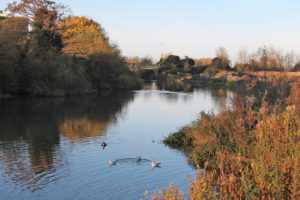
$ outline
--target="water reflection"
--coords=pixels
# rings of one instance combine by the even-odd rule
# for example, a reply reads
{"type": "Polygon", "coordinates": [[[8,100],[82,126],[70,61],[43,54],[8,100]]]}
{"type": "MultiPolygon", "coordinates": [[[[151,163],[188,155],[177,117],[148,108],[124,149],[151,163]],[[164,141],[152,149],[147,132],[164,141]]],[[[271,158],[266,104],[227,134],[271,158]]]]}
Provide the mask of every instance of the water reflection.
{"type": "Polygon", "coordinates": [[[175,91],[179,91],[187,93],[188,92],[193,92],[194,86],[192,84],[188,84],[184,83],[183,82],[176,79],[164,78],[160,78],[162,79],[158,79],[157,84],[158,89],[162,90],[175,91]]]}
{"type": "Polygon", "coordinates": [[[210,91],[212,99],[215,105],[218,105],[218,110],[224,110],[229,104],[229,103],[233,97],[234,93],[227,90],[221,89],[211,89],[210,91]]]}
{"type": "Polygon", "coordinates": [[[103,135],[105,132],[108,122],[98,122],[92,121],[88,119],[84,117],[80,119],[67,119],[62,123],[59,125],[59,129],[62,134],[72,140],[75,140],[79,138],[94,137],[103,135]]]}
{"type": "Polygon", "coordinates": [[[183,190],[189,189],[184,187],[189,185],[186,174],[194,175],[195,171],[188,166],[186,157],[181,153],[168,148],[159,142],[163,137],[195,119],[201,111],[216,111],[222,101],[227,102],[230,94],[225,91],[216,91],[193,88],[192,92],[178,92],[165,89],[160,91],[155,82],[148,83],[145,90],[128,93],[108,93],[97,96],[66,98],[13,99],[5,100],[0,100],[0,194],[6,199],[98,199],[124,199],[141,198],[146,189],[151,193],[157,190],[157,186],[167,187],[170,182],[179,183],[183,190]],[[162,163],[162,168],[151,171],[151,159],[162,163]],[[109,168],[109,159],[118,162],[116,166],[109,168]],[[101,145],[103,141],[108,142],[104,152],[101,145]],[[143,156],[139,162],[135,161],[138,154],[143,156]]]}
{"type": "Polygon", "coordinates": [[[187,92],[183,90],[181,90],[181,86],[177,87],[182,84],[183,86],[183,83],[179,83],[168,80],[163,79],[163,80],[154,81],[150,82],[146,82],[144,86],[144,90],[138,92],[142,92],[144,97],[147,98],[157,95],[163,100],[167,100],[170,103],[174,103],[180,100],[182,100],[185,102],[191,101],[193,97],[193,86],[192,88],[190,84],[184,84],[183,88],[184,87],[189,88],[187,92]],[[172,87],[165,87],[168,85],[172,85],[172,87]]]}
{"type": "Polygon", "coordinates": [[[200,88],[196,85],[189,84],[175,78],[169,77],[160,77],[154,85],[154,83],[146,85],[147,90],[148,89],[152,88],[157,89],[163,91],[168,91],[165,93],[160,93],[163,95],[168,98],[170,102],[174,102],[177,101],[178,97],[178,92],[183,92],[183,97],[187,102],[191,97],[193,95],[188,95],[189,93],[193,93],[194,91],[198,92],[200,91],[204,91],[208,92],[213,99],[214,103],[219,106],[220,109],[225,108],[228,104],[228,95],[233,93],[227,90],[221,89],[210,89],[200,88]]]}
{"type": "Polygon", "coordinates": [[[191,101],[195,93],[208,93],[207,97],[208,96],[211,97],[214,104],[218,106],[218,109],[222,109],[226,107],[227,106],[229,102],[228,100],[233,97],[233,92],[223,89],[210,89],[200,88],[196,86],[198,85],[186,84],[182,82],[170,79],[161,79],[159,80],[146,83],[144,88],[144,96],[148,96],[149,98],[152,94],[153,96],[153,91],[154,91],[158,92],[160,97],[166,99],[167,99],[168,102],[173,103],[178,101],[179,99],[184,101],[185,102],[191,101]],[[151,92],[145,92],[145,91],[149,90],[151,92]]]}
{"type": "Polygon", "coordinates": [[[40,189],[53,182],[67,175],[67,158],[60,144],[60,133],[71,141],[83,138],[99,136],[105,134],[106,127],[122,115],[122,111],[133,98],[133,93],[120,92],[112,94],[109,93],[94,97],[60,98],[47,98],[31,99],[33,98],[0,100],[0,159],[0,170],[3,170],[4,179],[32,192],[40,189]],[[63,168],[64,172],[59,172],[63,168]]]}

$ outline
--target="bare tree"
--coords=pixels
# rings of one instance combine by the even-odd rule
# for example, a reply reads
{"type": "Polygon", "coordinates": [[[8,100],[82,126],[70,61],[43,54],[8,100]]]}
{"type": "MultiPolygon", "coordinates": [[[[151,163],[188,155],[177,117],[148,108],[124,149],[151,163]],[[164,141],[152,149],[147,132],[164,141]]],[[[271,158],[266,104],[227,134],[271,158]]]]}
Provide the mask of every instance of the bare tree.
{"type": "Polygon", "coordinates": [[[224,47],[220,47],[214,52],[216,52],[216,56],[222,60],[222,61],[225,60],[229,60],[229,56],[226,49],[224,47]]]}
{"type": "Polygon", "coordinates": [[[57,19],[60,20],[71,13],[69,8],[64,5],[60,3],[59,4],[53,1],[49,0],[22,0],[18,1],[13,1],[12,3],[8,3],[7,7],[4,11],[9,11],[11,15],[15,15],[23,17],[29,19],[30,23],[32,22],[36,11],[41,8],[45,8],[50,11],[56,11],[57,15],[57,19]]]}
{"type": "Polygon", "coordinates": [[[146,66],[153,65],[153,61],[152,58],[148,57],[145,57],[140,59],[140,63],[142,66],[146,66]]]}
{"type": "Polygon", "coordinates": [[[265,73],[264,74],[264,78],[266,81],[267,77],[267,72],[266,72],[269,66],[268,67],[269,53],[267,46],[263,45],[265,46],[259,48],[256,53],[257,56],[261,67],[263,68],[265,73]]]}
{"type": "Polygon", "coordinates": [[[283,51],[280,49],[276,51],[274,57],[275,55],[275,58],[277,65],[281,70],[281,72],[284,68],[285,63],[284,65],[284,60],[283,51]]]}
{"type": "Polygon", "coordinates": [[[293,51],[288,51],[285,56],[285,64],[288,69],[290,69],[294,66],[296,59],[296,57],[294,51],[292,50],[293,51]]]}
{"type": "Polygon", "coordinates": [[[237,57],[239,65],[240,64],[244,64],[242,65],[249,63],[249,61],[248,50],[245,48],[241,49],[239,49],[238,53],[238,57],[237,57]]]}
{"type": "Polygon", "coordinates": [[[230,63],[229,54],[228,54],[226,49],[223,47],[218,47],[220,48],[216,49],[216,57],[213,62],[213,64],[216,60],[218,62],[215,62],[219,64],[217,64],[218,68],[227,69],[229,67],[230,63]]]}

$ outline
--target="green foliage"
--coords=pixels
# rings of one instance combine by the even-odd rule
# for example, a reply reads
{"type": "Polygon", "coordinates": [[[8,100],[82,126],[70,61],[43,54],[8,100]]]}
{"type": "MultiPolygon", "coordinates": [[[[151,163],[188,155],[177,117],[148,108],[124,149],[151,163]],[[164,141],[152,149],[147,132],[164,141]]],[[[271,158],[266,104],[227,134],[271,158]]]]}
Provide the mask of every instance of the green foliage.
{"type": "Polygon", "coordinates": [[[163,140],[164,144],[165,144],[173,148],[177,148],[182,149],[185,147],[192,145],[192,138],[191,138],[185,133],[188,131],[189,127],[185,127],[170,135],[163,140]]]}
{"type": "Polygon", "coordinates": [[[195,62],[193,59],[186,57],[184,59],[180,59],[179,56],[171,55],[170,55],[166,58],[161,58],[161,60],[159,62],[160,67],[159,72],[165,72],[173,74],[177,74],[177,72],[191,72],[192,68],[195,64],[195,62]]]}
{"type": "Polygon", "coordinates": [[[172,68],[174,67],[178,68],[179,67],[183,67],[180,65],[182,65],[181,61],[179,57],[180,56],[171,55],[169,56],[164,60],[162,62],[162,66],[167,67],[168,69],[168,67],[172,68]]]}
{"type": "Polygon", "coordinates": [[[38,96],[58,96],[75,95],[95,92],[92,88],[91,83],[87,80],[80,64],[73,61],[72,58],[64,56],[56,52],[48,51],[49,52],[44,52],[43,57],[29,56],[26,57],[23,62],[23,68],[21,72],[20,79],[20,94],[28,94],[38,96]]]}
{"type": "Polygon", "coordinates": [[[159,63],[161,66],[159,70],[159,72],[163,72],[164,71],[169,72],[173,74],[175,74],[180,71],[183,71],[183,68],[184,66],[182,62],[179,57],[180,56],[170,55],[167,58],[163,59],[161,59],[159,63]]]}
{"type": "Polygon", "coordinates": [[[126,66],[125,67],[124,62],[118,55],[104,54],[93,54],[95,55],[90,55],[85,64],[86,68],[86,74],[88,79],[93,85],[96,90],[111,89],[137,89],[141,87],[141,83],[137,77],[134,72],[130,72],[126,66]]]}

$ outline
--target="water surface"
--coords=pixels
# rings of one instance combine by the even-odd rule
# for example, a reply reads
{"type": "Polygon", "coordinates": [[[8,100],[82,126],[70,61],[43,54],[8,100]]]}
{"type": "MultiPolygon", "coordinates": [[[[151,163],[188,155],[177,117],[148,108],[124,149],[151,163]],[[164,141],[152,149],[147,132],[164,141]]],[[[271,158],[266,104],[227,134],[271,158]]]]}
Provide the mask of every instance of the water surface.
{"type": "Polygon", "coordinates": [[[41,199],[137,199],[144,197],[144,193],[147,189],[149,196],[159,190],[158,185],[166,188],[171,183],[179,184],[180,188],[185,192],[188,188],[189,183],[187,176],[195,177],[196,170],[188,164],[187,159],[180,151],[171,149],[162,144],[163,137],[196,119],[201,111],[210,112],[215,112],[227,103],[230,96],[228,92],[221,90],[213,90],[193,89],[189,88],[188,92],[172,92],[164,89],[158,90],[153,82],[140,91],[126,92],[105,93],[98,96],[92,96],[65,98],[24,98],[0,100],[0,199],[14,199],[18,200],[41,199]],[[161,168],[152,169],[150,160],[161,162],[161,168]],[[109,160],[118,160],[117,165],[109,167],[109,160]],[[144,160],[136,162],[135,157],[141,155],[144,160]],[[106,141],[107,145],[104,150],[101,145],[102,141],[106,141]]]}

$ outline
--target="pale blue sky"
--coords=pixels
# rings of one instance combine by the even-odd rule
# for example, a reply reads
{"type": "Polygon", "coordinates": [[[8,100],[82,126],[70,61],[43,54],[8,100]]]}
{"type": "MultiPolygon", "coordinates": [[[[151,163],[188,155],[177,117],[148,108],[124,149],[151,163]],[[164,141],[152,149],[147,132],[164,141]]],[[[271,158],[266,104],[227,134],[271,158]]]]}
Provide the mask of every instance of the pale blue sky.
{"type": "MultiPolygon", "coordinates": [[[[170,52],[182,56],[188,56],[196,58],[203,57],[211,57],[215,55],[215,49],[220,46],[224,46],[228,51],[232,58],[235,58],[239,48],[246,48],[253,50],[262,45],[272,45],[276,48],[280,48],[284,50],[293,50],[300,55],[300,0],[96,0],[59,0],[70,7],[75,15],[83,15],[91,18],[100,23],[106,30],[112,41],[118,44],[124,56],[149,56],[157,60],[163,51],[165,53],[170,52]]],[[[0,5],[0,9],[3,9],[9,0],[1,0],[0,5]]]]}

